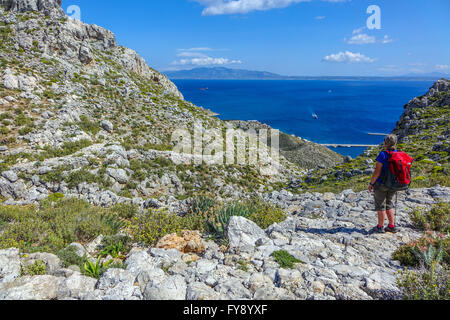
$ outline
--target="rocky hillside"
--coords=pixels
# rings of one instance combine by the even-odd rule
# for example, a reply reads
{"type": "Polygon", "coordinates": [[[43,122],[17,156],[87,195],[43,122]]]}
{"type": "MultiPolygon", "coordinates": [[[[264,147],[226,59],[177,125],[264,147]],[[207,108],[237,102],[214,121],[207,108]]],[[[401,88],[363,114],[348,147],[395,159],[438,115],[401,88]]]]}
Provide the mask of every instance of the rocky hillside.
{"type": "MultiPolygon", "coordinates": [[[[336,153],[327,148],[320,145],[292,135],[290,135],[280,132],[279,141],[280,154],[290,162],[296,164],[301,168],[309,169],[333,167],[344,162],[344,158],[342,155],[336,153]]],[[[272,129],[269,125],[256,121],[252,121],[230,120],[232,121],[225,121],[230,124],[235,128],[238,128],[244,130],[255,129],[257,133],[261,129],[272,129]]],[[[268,144],[271,144],[270,138],[269,140],[268,144]]]]}
{"type": "MultiPolygon", "coordinates": [[[[450,162],[450,132],[449,128],[450,118],[450,81],[446,79],[441,79],[434,84],[425,95],[415,98],[405,105],[405,110],[392,133],[397,134],[399,138],[398,149],[406,152],[412,156],[415,160],[412,171],[412,188],[423,187],[431,187],[437,185],[450,186],[450,162]]],[[[328,191],[334,192],[350,188],[356,190],[364,190],[374,170],[374,161],[384,146],[380,144],[378,148],[371,148],[355,159],[347,159],[346,163],[325,169],[311,170],[305,178],[298,181],[296,185],[300,186],[303,190],[328,191]]]]}
{"type": "MultiPolygon", "coordinates": [[[[81,197],[96,205],[110,206],[116,203],[133,201],[143,207],[148,199],[159,199],[170,202],[181,201],[202,192],[212,192],[220,198],[246,197],[253,193],[267,191],[300,175],[313,164],[299,161],[290,162],[282,156],[279,174],[270,176],[262,175],[258,168],[249,166],[193,166],[191,155],[176,155],[182,164],[176,165],[172,162],[174,142],[170,139],[175,129],[184,128],[193,133],[194,124],[209,128],[226,129],[226,123],[212,116],[211,112],[186,101],[173,83],[164,75],[154,70],[133,50],[118,45],[114,33],[95,25],[88,25],[67,17],[56,0],[13,0],[1,2],[0,11],[0,118],[1,123],[0,160],[0,194],[6,204],[32,204],[54,193],[81,197]]],[[[333,152],[320,153],[321,162],[334,164],[341,158],[333,152]]]]}

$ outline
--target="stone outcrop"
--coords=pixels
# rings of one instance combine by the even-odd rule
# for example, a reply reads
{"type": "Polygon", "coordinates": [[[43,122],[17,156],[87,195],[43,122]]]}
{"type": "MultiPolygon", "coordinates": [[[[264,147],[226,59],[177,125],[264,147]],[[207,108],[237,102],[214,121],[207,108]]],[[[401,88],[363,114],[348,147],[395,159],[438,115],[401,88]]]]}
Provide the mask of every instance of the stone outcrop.
{"type": "Polygon", "coordinates": [[[64,16],[64,12],[61,7],[62,0],[2,0],[0,3],[3,8],[8,11],[23,13],[27,12],[31,12],[35,11],[44,13],[46,15],[51,15],[53,14],[57,16],[64,16]]]}

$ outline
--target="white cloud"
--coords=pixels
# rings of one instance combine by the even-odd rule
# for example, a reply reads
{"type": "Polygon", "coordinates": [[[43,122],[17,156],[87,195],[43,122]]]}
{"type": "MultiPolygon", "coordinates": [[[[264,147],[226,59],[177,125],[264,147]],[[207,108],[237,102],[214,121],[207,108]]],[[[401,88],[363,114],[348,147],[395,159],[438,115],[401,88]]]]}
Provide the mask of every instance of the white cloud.
{"type": "Polygon", "coordinates": [[[222,65],[236,64],[240,64],[243,62],[240,60],[231,60],[227,58],[222,58],[204,57],[200,57],[202,58],[181,59],[173,62],[170,64],[174,65],[187,66],[185,65],[200,66],[222,65]]]}
{"type": "Polygon", "coordinates": [[[193,47],[195,48],[183,49],[178,49],[178,51],[187,51],[191,52],[200,51],[214,51],[214,49],[207,47],[195,47],[197,48],[193,47]]]}
{"type": "Polygon", "coordinates": [[[205,6],[205,8],[201,14],[205,16],[212,15],[237,14],[243,14],[248,13],[252,11],[263,11],[278,8],[284,8],[297,3],[304,2],[308,2],[312,0],[193,0],[205,6]]]}
{"type": "Polygon", "coordinates": [[[178,49],[177,57],[180,57],[181,59],[173,61],[170,65],[185,66],[203,66],[222,65],[237,64],[241,64],[242,62],[241,60],[225,58],[226,57],[211,57],[203,52],[220,51],[224,50],[218,50],[207,47],[197,47],[199,48],[178,49]]]}
{"type": "Polygon", "coordinates": [[[441,70],[450,70],[450,65],[436,65],[436,69],[441,70]]]}
{"type": "Polygon", "coordinates": [[[341,52],[336,54],[332,54],[327,56],[323,58],[323,61],[329,62],[346,63],[372,63],[376,61],[376,59],[371,58],[364,55],[360,53],[355,53],[348,51],[344,51],[346,52],[341,52]]]}
{"type": "Polygon", "coordinates": [[[365,44],[374,43],[376,42],[376,38],[374,36],[370,36],[364,33],[358,33],[351,37],[347,42],[347,43],[352,44],[365,44]]]}
{"type": "Polygon", "coordinates": [[[365,29],[367,27],[363,27],[353,30],[352,34],[357,34],[362,33],[365,29]]]}
{"type": "Polygon", "coordinates": [[[184,51],[177,54],[177,57],[192,57],[190,58],[197,57],[206,57],[206,55],[200,52],[196,52],[184,51]]]}
{"type": "Polygon", "coordinates": [[[390,36],[386,35],[385,35],[383,39],[379,41],[383,44],[385,44],[393,42],[394,40],[388,37],[390,36]]]}
{"type": "Polygon", "coordinates": [[[365,44],[369,44],[378,43],[385,44],[393,42],[394,40],[388,37],[390,36],[386,35],[385,35],[383,39],[379,40],[377,40],[375,36],[371,36],[365,33],[362,32],[366,30],[366,27],[360,27],[362,28],[354,29],[352,32],[353,36],[349,39],[345,39],[343,40],[349,44],[356,44],[360,45],[365,44]]]}

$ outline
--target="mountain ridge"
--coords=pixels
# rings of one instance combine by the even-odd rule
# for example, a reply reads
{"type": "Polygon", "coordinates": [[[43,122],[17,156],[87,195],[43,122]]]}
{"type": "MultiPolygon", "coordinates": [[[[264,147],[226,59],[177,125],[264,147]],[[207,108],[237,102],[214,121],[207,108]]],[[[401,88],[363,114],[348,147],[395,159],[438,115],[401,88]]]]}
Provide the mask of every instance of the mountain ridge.
{"type": "Polygon", "coordinates": [[[342,80],[351,80],[355,81],[370,80],[397,80],[402,81],[437,80],[441,78],[445,78],[446,75],[442,73],[420,74],[412,74],[396,76],[287,76],[265,71],[255,71],[243,69],[238,69],[222,67],[203,67],[197,68],[174,71],[165,71],[164,74],[174,80],[342,80]]]}

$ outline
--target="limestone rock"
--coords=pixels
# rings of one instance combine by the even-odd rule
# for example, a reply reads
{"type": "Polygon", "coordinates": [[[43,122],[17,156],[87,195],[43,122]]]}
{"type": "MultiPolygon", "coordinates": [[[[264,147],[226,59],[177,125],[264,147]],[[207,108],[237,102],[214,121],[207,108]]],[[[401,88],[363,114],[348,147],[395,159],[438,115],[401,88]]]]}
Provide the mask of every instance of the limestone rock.
{"type": "Polygon", "coordinates": [[[158,286],[153,286],[151,282],[146,288],[144,294],[144,298],[147,300],[185,300],[186,298],[187,286],[184,277],[179,275],[175,275],[167,279],[158,286]]]}
{"type": "Polygon", "coordinates": [[[15,248],[12,248],[4,250],[0,250],[0,284],[8,282],[20,277],[21,271],[21,266],[20,261],[19,250],[15,248]]]}
{"type": "Polygon", "coordinates": [[[184,253],[196,253],[201,254],[205,252],[205,246],[202,239],[200,232],[197,231],[183,230],[180,237],[176,233],[165,236],[159,240],[156,246],[157,248],[168,249],[176,249],[184,253]]]}
{"type": "Polygon", "coordinates": [[[255,248],[255,244],[258,240],[263,239],[270,242],[270,241],[264,231],[260,228],[253,222],[243,217],[235,216],[230,219],[227,227],[226,234],[229,240],[229,245],[230,249],[236,249],[240,251],[253,251],[255,248]]]}

